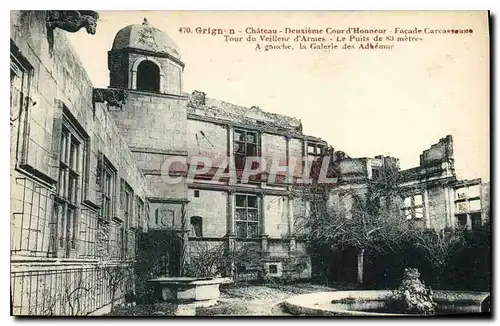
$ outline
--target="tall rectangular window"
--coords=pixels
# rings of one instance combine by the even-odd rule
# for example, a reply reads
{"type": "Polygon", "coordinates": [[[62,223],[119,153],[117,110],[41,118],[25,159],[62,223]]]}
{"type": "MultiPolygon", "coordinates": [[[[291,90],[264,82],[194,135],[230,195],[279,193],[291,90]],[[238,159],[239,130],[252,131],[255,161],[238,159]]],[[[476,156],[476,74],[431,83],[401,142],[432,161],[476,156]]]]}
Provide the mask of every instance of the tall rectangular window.
{"type": "Polygon", "coordinates": [[[136,213],[137,219],[136,217],[137,224],[136,226],[141,232],[144,228],[144,213],[145,215],[144,206],[144,202],[138,197],[137,196],[136,205],[136,213]]]}
{"type": "Polygon", "coordinates": [[[59,152],[58,177],[57,190],[54,205],[54,214],[57,221],[57,232],[53,235],[58,238],[54,243],[58,256],[70,257],[73,250],[76,249],[78,238],[78,216],[77,212],[79,205],[79,200],[82,187],[83,161],[86,159],[87,151],[85,147],[85,138],[69,120],[64,116],[62,124],[59,152]]]}
{"type": "Polygon", "coordinates": [[[20,55],[15,47],[10,57],[10,116],[11,136],[15,141],[11,143],[16,148],[11,148],[11,152],[16,154],[17,163],[21,165],[26,164],[28,143],[29,125],[29,109],[32,105],[32,101],[30,95],[30,82],[33,69],[31,65],[20,55]]]}
{"type": "Polygon", "coordinates": [[[259,203],[257,195],[243,194],[235,195],[236,199],[235,216],[236,230],[236,234],[238,238],[257,238],[259,235],[259,222],[260,218],[259,203]]]}
{"type": "Polygon", "coordinates": [[[235,166],[236,170],[243,170],[245,162],[246,157],[255,157],[260,155],[260,145],[259,136],[256,131],[252,131],[239,129],[235,129],[234,134],[234,152],[235,166]]]}
{"type": "Polygon", "coordinates": [[[125,180],[121,180],[121,206],[124,216],[124,221],[126,226],[130,228],[135,228],[135,217],[133,213],[134,199],[133,189],[129,186],[125,180]]]}
{"type": "Polygon", "coordinates": [[[422,219],[424,216],[424,214],[423,199],[421,194],[415,194],[417,195],[410,196],[405,198],[403,202],[403,213],[405,218],[409,220],[412,219],[422,219]]]}
{"type": "Polygon", "coordinates": [[[111,164],[104,156],[103,154],[100,154],[100,157],[98,161],[98,176],[97,181],[101,191],[101,211],[100,218],[106,221],[110,221],[112,219],[114,212],[115,183],[116,175],[116,170],[111,164]]]}

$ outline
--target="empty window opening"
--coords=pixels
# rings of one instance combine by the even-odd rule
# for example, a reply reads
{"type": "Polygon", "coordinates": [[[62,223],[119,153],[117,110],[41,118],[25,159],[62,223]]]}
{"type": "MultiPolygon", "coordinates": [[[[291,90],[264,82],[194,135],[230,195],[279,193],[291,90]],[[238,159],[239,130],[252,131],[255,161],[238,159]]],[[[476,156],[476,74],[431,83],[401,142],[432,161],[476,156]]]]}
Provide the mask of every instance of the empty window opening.
{"type": "Polygon", "coordinates": [[[269,267],[269,273],[272,274],[277,274],[278,272],[278,268],[276,264],[270,264],[269,267]]]}
{"type": "Polygon", "coordinates": [[[160,88],[160,70],[158,66],[154,63],[147,60],[143,60],[139,65],[137,69],[137,89],[139,90],[159,92],[160,88]]]}
{"type": "Polygon", "coordinates": [[[202,218],[199,216],[193,216],[190,218],[191,230],[191,236],[199,238],[200,237],[202,237],[202,218]]]}

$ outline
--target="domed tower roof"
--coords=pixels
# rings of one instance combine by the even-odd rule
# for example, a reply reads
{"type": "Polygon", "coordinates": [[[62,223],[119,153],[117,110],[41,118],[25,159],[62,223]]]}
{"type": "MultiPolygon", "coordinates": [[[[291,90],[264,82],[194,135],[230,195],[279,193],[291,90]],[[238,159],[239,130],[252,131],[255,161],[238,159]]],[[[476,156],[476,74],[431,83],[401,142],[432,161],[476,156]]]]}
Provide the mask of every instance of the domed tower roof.
{"type": "Polygon", "coordinates": [[[143,24],[135,24],[129,25],[121,29],[116,35],[113,43],[112,50],[118,50],[128,48],[144,50],[160,53],[167,53],[180,60],[180,52],[178,47],[170,37],[163,31],[150,25],[147,19],[145,18],[143,24]]]}

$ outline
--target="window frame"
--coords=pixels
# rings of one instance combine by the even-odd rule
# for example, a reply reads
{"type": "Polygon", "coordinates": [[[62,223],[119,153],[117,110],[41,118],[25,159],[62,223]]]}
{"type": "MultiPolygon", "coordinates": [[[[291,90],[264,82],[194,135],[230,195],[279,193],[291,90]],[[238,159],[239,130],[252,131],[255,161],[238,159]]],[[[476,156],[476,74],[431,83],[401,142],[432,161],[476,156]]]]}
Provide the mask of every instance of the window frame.
{"type": "Polygon", "coordinates": [[[233,133],[233,153],[235,161],[234,164],[236,170],[241,172],[244,168],[244,165],[247,157],[261,157],[261,142],[260,135],[259,131],[255,130],[240,128],[234,128],[233,133]],[[248,144],[255,146],[255,155],[249,155],[248,148],[249,148],[248,144]],[[248,141],[247,137],[249,134],[255,137],[255,141],[248,141]],[[243,140],[237,139],[236,135],[243,135],[243,140]],[[240,146],[244,146],[244,152],[240,150],[240,146]],[[242,164],[241,168],[239,165],[240,159],[242,164]]]}
{"type": "Polygon", "coordinates": [[[421,220],[425,218],[425,208],[424,197],[422,193],[413,193],[415,194],[405,196],[403,199],[403,204],[401,209],[403,213],[403,217],[408,220],[421,220]],[[415,202],[415,198],[417,197],[420,196],[421,198],[421,204],[416,204],[415,202]],[[417,212],[416,211],[417,209],[421,209],[421,216],[417,216],[417,212]],[[408,205],[405,204],[405,200],[409,198],[410,200],[410,204],[408,205]],[[410,212],[407,215],[406,211],[410,212]]]}
{"type": "Polygon", "coordinates": [[[134,192],[131,186],[123,179],[121,179],[120,194],[120,204],[121,210],[123,214],[123,220],[126,229],[135,228],[133,225],[135,225],[134,205],[135,201],[134,202],[135,197],[134,192]]]}
{"type": "Polygon", "coordinates": [[[79,215],[80,205],[85,187],[85,166],[84,162],[89,154],[88,149],[88,137],[79,130],[79,127],[73,124],[69,116],[63,112],[63,117],[61,121],[61,129],[59,135],[59,148],[57,160],[58,174],[55,194],[54,198],[53,217],[55,220],[53,234],[53,240],[50,251],[58,257],[67,258],[71,258],[77,255],[79,236],[79,215]]]}
{"type": "Polygon", "coordinates": [[[325,148],[326,147],[324,144],[313,142],[308,142],[307,145],[306,149],[306,153],[307,155],[316,156],[321,156],[324,154],[325,148]],[[311,153],[310,148],[314,149],[313,150],[311,153]]]}
{"type": "Polygon", "coordinates": [[[455,193],[454,200],[454,205],[455,215],[466,214],[478,213],[483,211],[482,191],[481,184],[479,183],[456,188],[454,189],[455,193]],[[472,203],[479,202],[479,209],[472,210],[472,203]],[[471,189],[477,188],[477,193],[472,195],[471,194],[471,189]],[[465,206],[465,209],[462,209],[461,206],[465,206]]]}
{"type": "Polygon", "coordinates": [[[11,42],[10,63],[11,78],[10,87],[11,94],[10,99],[11,112],[10,113],[11,139],[15,134],[15,155],[16,167],[21,168],[27,166],[29,144],[30,124],[30,108],[32,107],[31,90],[34,71],[33,66],[20,54],[18,49],[11,42]],[[13,98],[14,83],[12,77],[12,71],[20,81],[19,98],[13,98]],[[13,107],[13,100],[18,103],[13,107]]]}
{"type": "Polygon", "coordinates": [[[256,239],[260,237],[261,231],[261,209],[260,196],[255,194],[241,193],[236,193],[235,197],[234,220],[236,237],[240,239],[256,239]],[[238,230],[238,224],[245,224],[246,236],[241,236],[238,230]],[[255,236],[251,236],[249,224],[256,225],[256,232],[255,236]],[[256,203],[255,206],[249,206],[248,198],[255,198],[256,203]],[[238,197],[245,197],[244,206],[238,205],[238,197]],[[238,211],[245,211],[245,219],[240,219],[239,216],[238,211]],[[255,212],[256,219],[254,220],[250,219],[249,211],[255,212]]]}
{"type": "Polygon", "coordinates": [[[99,186],[101,198],[100,205],[101,207],[98,218],[103,221],[110,222],[115,216],[116,185],[117,171],[111,163],[102,152],[101,154],[100,152],[98,162],[98,177],[97,181],[99,186]]]}

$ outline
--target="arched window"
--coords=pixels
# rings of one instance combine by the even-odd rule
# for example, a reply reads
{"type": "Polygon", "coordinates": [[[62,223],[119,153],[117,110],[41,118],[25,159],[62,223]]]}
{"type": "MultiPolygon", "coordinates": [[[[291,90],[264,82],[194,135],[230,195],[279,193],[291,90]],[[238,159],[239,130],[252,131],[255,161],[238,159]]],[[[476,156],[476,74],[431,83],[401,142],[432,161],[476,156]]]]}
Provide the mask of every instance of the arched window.
{"type": "Polygon", "coordinates": [[[143,60],[137,68],[137,90],[151,91],[160,92],[160,70],[158,66],[153,62],[148,60],[143,60]]]}
{"type": "Polygon", "coordinates": [[[190,236],[200,238],[198,237],[202,237],[202,217],[198,216],[193,216],[190,218],[191,230],[190,236]]]}

